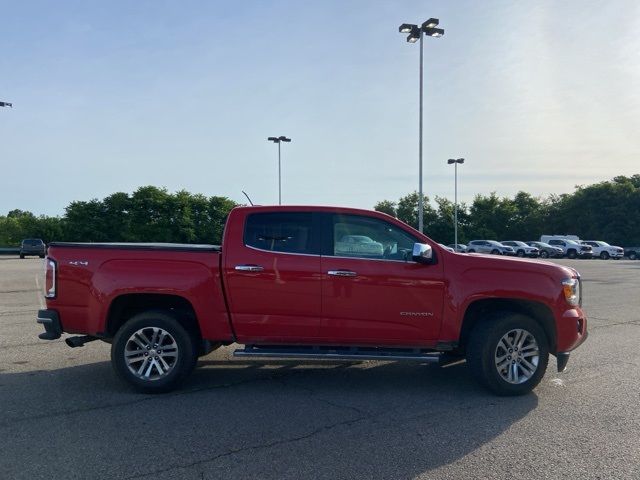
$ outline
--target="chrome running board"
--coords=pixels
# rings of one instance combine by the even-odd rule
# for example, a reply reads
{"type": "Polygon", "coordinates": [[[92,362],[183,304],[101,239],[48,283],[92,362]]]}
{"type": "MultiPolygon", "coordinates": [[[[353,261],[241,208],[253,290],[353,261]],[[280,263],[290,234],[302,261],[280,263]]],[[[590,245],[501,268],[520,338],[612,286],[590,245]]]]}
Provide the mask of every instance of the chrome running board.
{"type": "MultiPolygon", "coordinates": [[[[452,360],[451,355],[418,349],[392,348],[357,347],[296,346],[292,347],[278,346],[259,346],[247,345],[243,348],[234,350],[233,357],[292,359],[338,361],[362,361],[366,360],[389,361],[414,361],[428,363],[442,363],[445,359],[452,360]]],[[[455,362],[461,359],[456,357],[455,362]]]]}

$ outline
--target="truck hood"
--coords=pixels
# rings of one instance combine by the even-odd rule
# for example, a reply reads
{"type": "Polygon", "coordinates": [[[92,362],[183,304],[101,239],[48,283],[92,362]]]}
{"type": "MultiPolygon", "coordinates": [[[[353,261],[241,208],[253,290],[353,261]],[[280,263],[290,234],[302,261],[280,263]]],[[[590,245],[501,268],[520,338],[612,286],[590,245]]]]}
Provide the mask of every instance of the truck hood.
{"type": "Polygon", "coordinates": [[[457,262],[460,266],[468,268],[485,268],[489,270],[500,270],[532,272],[543,274],[561,281],[562,279],[580,276],[577,270],[573,268],[553,263],[548,261],[515,257],[507,257],[485,254],[477,254],[454,254],[457,262]]]}

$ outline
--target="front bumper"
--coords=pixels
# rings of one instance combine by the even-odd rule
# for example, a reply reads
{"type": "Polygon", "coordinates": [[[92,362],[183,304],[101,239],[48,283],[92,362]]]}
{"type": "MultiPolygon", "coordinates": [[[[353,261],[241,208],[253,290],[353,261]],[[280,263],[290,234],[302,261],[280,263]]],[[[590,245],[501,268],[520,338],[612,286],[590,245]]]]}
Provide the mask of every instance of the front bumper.
{"type": "Polygon", "coordinates": [[[577,307],[565,311],[560,319],[556,319],[557,337],[557,350],[555,354],[557,361],[558,372],[562,372],[566,366],[568,361],[570,352],[579,347],[588,337],[588,325],[587,318],[581,308],[577,307]]]}
{"type": "MultiPolygon", "coordinates": [[[[560,373],[564,371],[568,362],[570,356],[570,352],[569,351],[565,352],[559,352],[555,354],[557,361],[557,371],[560,373]]],[[[588,337],[588,331],[585,331],[578,343],[572,348],[574,349],[581,345],[588,337]]]]}
{"type": "Polygon", "coordinates": [[[58,313],[53,310],[46,309],[44,310],[38,310],[37,322],[43,325],[46,331],[38,335],[40,339],[49,340],[54,340],[60,338],[62,333],[62,328],[58,313]]]}

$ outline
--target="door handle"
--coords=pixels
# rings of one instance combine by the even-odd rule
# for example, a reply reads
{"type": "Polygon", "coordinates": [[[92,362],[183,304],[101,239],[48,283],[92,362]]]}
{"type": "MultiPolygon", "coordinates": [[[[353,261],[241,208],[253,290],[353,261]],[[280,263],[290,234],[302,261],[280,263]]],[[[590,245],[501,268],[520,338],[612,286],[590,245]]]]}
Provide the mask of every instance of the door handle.
{"type": "Polygon", "coordinates": [[[265,269],[262,266],[258,265],[250,265],[246,264],[248,265],[237,265],[235,266],[235,270],[239,271],[254,272],[261,272],[265,269]]]}
{"type": "Polygon", "coordinates": [[[353,271],[343,270],[331,270],[327,272],[327,274],[333,276],[350,277],[354,277],[357,276],[357,273],[353,271]]]}

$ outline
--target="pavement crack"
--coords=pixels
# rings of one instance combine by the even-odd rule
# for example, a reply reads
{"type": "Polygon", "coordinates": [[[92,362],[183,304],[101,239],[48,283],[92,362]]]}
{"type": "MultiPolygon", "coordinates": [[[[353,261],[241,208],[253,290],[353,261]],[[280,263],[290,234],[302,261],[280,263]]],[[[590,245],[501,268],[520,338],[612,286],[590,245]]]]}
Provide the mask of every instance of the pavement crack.
{"type": "Polygon", "coordinates": [[[28,343],[11,345],[3,346],[2,349],[5,350],[35,346],[44,346],[48,345],[64,343],[62,340],[52,340],[42,341],[42,340],[38,342],[32,342],[28,343]]]}
{"type": "Polygon", "coordinates": [[[17,310],[0,312],[0,316],[18,315],[21,314],[36,314],[37,310],[32,309],[28,309],[26,310],[17,310]]]}
{"type": "Polygon", "coordinates": [[[284,381],[284,378],[280,378],[276,380],[278,380],[283,386],[288,387],[296,388],[303,391],[307,392],[313,399],[320,402],[333,407],[352,411],[360,415],[369,415],[368,413],[354,406],[342,404],[328,400],[319,396],[315,390],[310,387],[305,386],[291,383],[284,381]]]}
{"type": "Polygon", "coordinates": [[[630,320],[632,321],[620,322],[619,322],[603,325],[590,326],[589,329],[592,330],[603,328],[613,327],[625,325],[631,325],[640,326],[640,320],[630,320]]]}
{"type": "Polygon", "coordinates": [[[249,451],[257,451],[306,440],[336,428],[343,426],[349,426],[367,420],[369,416],[363,416],[337,422],[319,427],[308,433],[245,447],[233,448],[214,456],[183,464],[177,464],[144,473],[131,476],[124,478],[127,480],[142,478],[162,474],[174,470],[181,469],[185,469],[204,464],[214,462],[220,459],[249,451]]]}
{"type": "Polygon", "coordinates": [[[112,403],[105,405],[91,406],[69,410],[64,410],[29,416],[3,422],[0,422],[0,429],[21,423],[36,420],[49,419],[77,414],[123,407],[139,404],[149,401],[158,400],[194,394],[220,389],[225,389],[247,384],[263,381],[273,381],[275,376],[264,376],[261,377],[225,383],[205,386],[198,388],[193,388],[175,392],[163,394],[162,396],[154,395],[148,395],[144,397],[122,402],[112,403]]]}

